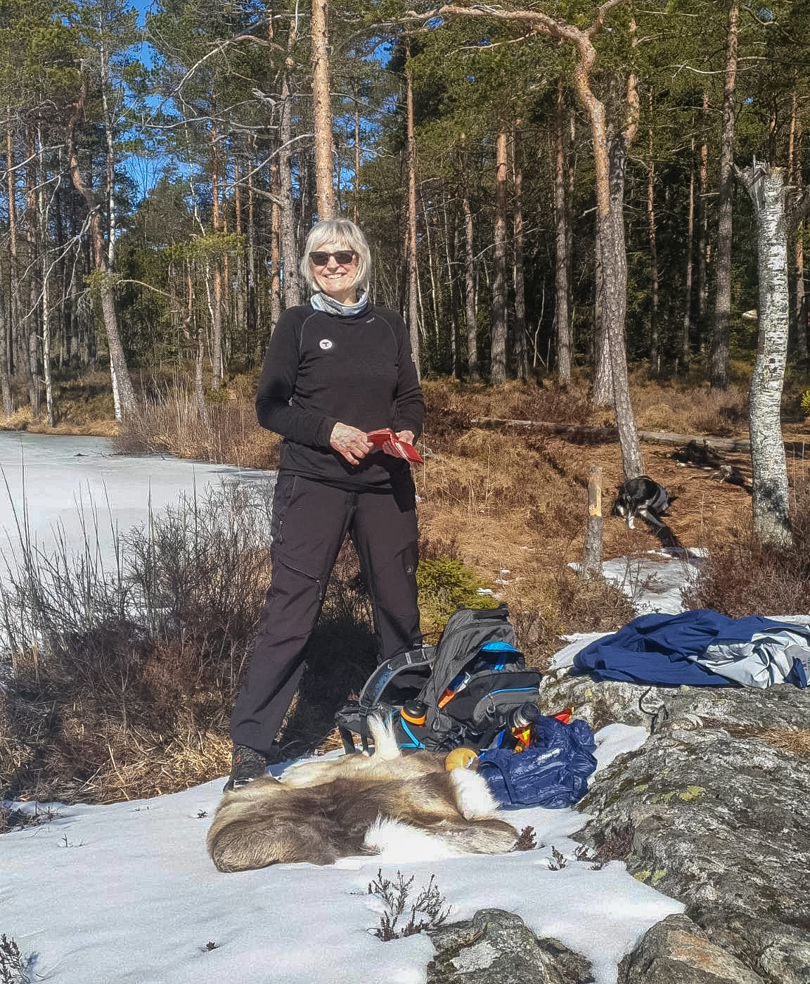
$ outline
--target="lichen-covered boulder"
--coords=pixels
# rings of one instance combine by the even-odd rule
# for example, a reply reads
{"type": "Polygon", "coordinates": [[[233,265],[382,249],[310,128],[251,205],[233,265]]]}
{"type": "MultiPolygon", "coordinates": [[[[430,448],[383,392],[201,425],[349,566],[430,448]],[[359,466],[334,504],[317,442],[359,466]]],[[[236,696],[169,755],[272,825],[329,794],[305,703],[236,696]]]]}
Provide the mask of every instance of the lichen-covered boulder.
{"type": "Polygon", "coordinates": [[[622,962],[619,971],[619,984],[763,984],[763,979],[727,951],[711,942],[707,935],[684,914],[670,916],[650,929],[634,952],[622,962]]]}
{"type": "Polygon", "coordinates": [[[437,954],[428,967],[427,984],[548,984],[589,984],[594,980],[587,961],[556,940],[539,940],[517,915],[498,909],[478,910],[472,919],[429,930],[437,954]]]}
{"type": "Polygon", "coordinates": [[[561,675],[544,686],[543,698],[546,711],[569,703],[599,726],[612,721],[644,725],[652,732],[644,745],[595,775],[588,796],[577,806],[594,817],[577,837],[603,857],[624,859],[631,874],[685,904],[687,915],[719,946],[767,984],[810,984],[810,762],[810,691],[784,685],[767,688],[646,688],[624,683],[596,683],[589,678],[561,675]]]}

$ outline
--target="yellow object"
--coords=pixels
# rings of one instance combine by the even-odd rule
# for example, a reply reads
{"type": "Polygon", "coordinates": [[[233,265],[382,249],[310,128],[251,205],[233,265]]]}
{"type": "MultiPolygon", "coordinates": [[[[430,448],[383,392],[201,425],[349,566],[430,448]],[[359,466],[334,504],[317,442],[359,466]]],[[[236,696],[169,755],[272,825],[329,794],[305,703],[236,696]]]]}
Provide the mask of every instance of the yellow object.
{"type": "Polygon", "coordinates": [[[477,759],[477,754],[473,749],[462,746],[452,750],[447,756],[445,762],[446,771],[450,771],[457,768],[470,768],[477,759]]]}

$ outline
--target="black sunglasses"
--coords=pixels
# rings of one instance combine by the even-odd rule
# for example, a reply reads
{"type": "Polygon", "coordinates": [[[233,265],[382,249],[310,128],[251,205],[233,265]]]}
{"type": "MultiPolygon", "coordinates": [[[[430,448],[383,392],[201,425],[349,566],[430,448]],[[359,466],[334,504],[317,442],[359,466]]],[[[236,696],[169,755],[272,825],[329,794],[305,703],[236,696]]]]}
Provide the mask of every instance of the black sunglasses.
{"type": "Polygon", "coordinates": [[[310,261],[316,266],[322,267],[328,264],[330,257],[334,257],[337,264],[346,266],[351,265],[354,260],[356,255],[354,251],[350,250],[339,250],[332,253],[321,251],[314,251],[309,253],[310,261]]]}

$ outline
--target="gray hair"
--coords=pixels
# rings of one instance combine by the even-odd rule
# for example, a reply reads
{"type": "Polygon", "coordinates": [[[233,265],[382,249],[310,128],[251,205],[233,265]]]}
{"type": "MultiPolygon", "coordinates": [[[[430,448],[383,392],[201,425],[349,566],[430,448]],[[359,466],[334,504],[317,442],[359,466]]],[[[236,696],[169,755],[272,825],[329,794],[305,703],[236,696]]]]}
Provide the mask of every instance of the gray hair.
{"type": "Polygon", "coordinates": [[[314,280],[308,253],[315,251],[328,242],[338,243],[343,248],[352,250],[357,256],[358,260],[354,283],[359,292],[367,292],[369,287],[371,264],[370,251],[366,238],[358,226],[349,219],[340,218],[319,221],[309,232],[300,264],[300,271],[311,291],[314,287],[314,280]]]}

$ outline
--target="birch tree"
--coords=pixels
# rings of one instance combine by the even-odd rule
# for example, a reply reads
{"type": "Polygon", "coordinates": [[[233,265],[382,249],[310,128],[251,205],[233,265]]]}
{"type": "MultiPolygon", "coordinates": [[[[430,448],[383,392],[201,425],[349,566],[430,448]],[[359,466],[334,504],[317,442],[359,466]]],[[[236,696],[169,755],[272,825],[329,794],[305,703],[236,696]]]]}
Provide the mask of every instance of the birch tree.
{"type": "Polygon", "coordinates": [[[755,162],[749,168],[734,170],[753,201],[757,225],[759,299],[759,339],[757,356],[751,383],[749,418],[751,443],[753,490],[752,508],[754,532],[765,546],[786,546],[792,542],[789,508],[789,489],[780,413],[788,346],[789,324],[788,239],[810,208],[810,192],[788,213],[786,207],[785,169],[755,162]]]}
{"type": "Polygon", "coordinates": [[[79,164],[76,136],[77,127],[83,113],[87,94],[86,81],[83,77],[75,110],[69,121],[67,135],[69,171],[74,188],[84,200],[88,209],[94,269],[93,282],[99,293],[110,358],[110,368],[113,390],[116,395],[116,419],[122,419],[135,412],[137,404],[119,331],[114,294],[114,277],[110,269],[108,258],[109,253],[102,222],[101,204],[91,186],[85,178],[79,164]]]}

